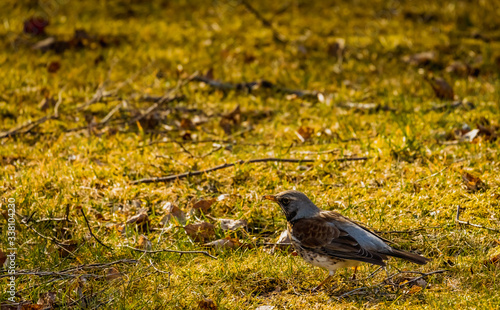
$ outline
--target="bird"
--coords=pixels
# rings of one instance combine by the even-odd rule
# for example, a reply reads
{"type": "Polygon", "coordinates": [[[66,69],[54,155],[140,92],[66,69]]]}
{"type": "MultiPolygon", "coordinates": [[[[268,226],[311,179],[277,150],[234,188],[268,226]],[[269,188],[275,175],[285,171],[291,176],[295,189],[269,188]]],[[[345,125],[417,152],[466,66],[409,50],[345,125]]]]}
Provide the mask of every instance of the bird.
{"type": "Polygon", "coordinates": [[[335,211],[328,211],[320,209],[302,192],[294,190],[287,190],[274,195],[265,195],[261,198],[272,201],[278,204],[286,217],[289,237],[296,252],[307,262],[315,266],[329,270],[329,276],[311,291],[317,291],[334,276],[336,269],[348,267],[356,267],[363,263],[368,263],[384,267],[389,256],[400,258],[421,265],[428,263],[431,259],[412,253],[397,249],[389,245],[392,242],[381,237],[363,225],[359,224],[335,211]]]}

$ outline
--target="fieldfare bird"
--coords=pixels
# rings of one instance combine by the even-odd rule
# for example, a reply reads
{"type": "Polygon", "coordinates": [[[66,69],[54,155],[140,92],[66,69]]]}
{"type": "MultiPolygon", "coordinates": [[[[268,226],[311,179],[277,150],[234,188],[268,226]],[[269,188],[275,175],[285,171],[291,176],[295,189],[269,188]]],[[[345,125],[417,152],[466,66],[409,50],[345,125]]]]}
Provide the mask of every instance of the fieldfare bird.
{"type": "Polygon", "coordinates": [[[262,198],[278,203],[285,215],[288,223],[288,233],[292,244],[299,255],[307,262],[313,265],[327,269],[329,273],[328,277],[317,286],[313,291],[317,290],[332,277],[338,268],[349,267],[356,267],[363,262],[369,263],[381,266],[386,266],[385,260],[390,256],[401,258],[417,264],[423,265],[431,260],[419,255],[395,249],[387,244],[392,242],[379,236],[367,228],[356,223],[335,211],[327,211],[319,209],[304,193],[293,190],[288,190],[275,195],[266,195],[262,198]]]}

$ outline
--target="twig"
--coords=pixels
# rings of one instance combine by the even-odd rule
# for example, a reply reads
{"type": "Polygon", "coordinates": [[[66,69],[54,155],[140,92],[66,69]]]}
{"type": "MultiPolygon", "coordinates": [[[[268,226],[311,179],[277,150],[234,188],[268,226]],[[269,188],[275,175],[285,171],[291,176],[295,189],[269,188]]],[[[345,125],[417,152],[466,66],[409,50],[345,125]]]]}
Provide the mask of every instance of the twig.
{"type": "Polygon", "coordinates": [[[28,270],[20,270],[13,274],[8,274],[8,273],[0,275],[0,278],[10,277],[11,275],[18,276],[24,275],[47,276],[80,276],[82,275],[77,273],[78,271],[87,270],[91,269],[104,268],[114,265],[123,263],[124,264],[135,264],[139,262],[137,260],[129,259],[121,259],[111,262],[107,263],[85,264],[58,271],[50,271],[28,270]]]}
{"type": "Polygon", "coordinates": [[[158,98],[158,100],[152,105],[142,114],[132,119],[129,123],[130,124],[136,123],[138,121],[151,113],[155,110],[161,105],[174,101],[183,99],[185,95],[173,95],[182,87],[193,80],[199,75],[197,71],[187,78],[180,80],[174,88],[169,90],[164,96],[158,98]]]}
{"type": "MultiPolygon", "coordinates": [[[[252,159],[247,161],[241,160],[237,161],[233,163],[227,163],[217,166],[203,170],[185,172],[185,173],[171,175],[163,177],[150,178],[146,178],[138,180],[133,181],[132,184],[148,183],[161,182],[167,182],[175,180],[203,174],[209,172],[223,169],[227,168],[232,167],[238,164],[245,164],[265,162],[278,162],[301,163],[309,163],[317,161],[313,159],[296,159],[274,158],[261,158],[259,159],[252,159]]],[[[328,161],[346,162],[344,161],[358,161],[367,160],[369,157],[353,157],[349,158],[339,158],[328,161]]]]}
{"type": "Polygon", "coordinates": [[[126,245],[123,246],[131,249],[133,249],[132,250],[150,254],[166,252],[176,253],[183,254],[201,254],[205,255],[214,259],[217,259],[217,257],[212,255],[205,251],[184,251],[167,249],[155,250],[147,250],[136,248],[126,245]]]}
{"type": "Polygon", "coordinates": [[[103,125],[108,122],[111,118],[120,108],[126,104],[126,101],[124,100],[118,104],[98,123],[101,125],[103,125]]]}
{"type": "Polygon", "coordinates": [[[398,285],[398,287],[402,287],[417,281],[421,279],[430,275],[444,273],[450,271],[448,270],[436,270],[438,271],[434,271],[427,273],[422,273],[421,276],[410,280],[398,285]]]}
{"type": "Polygon", "coordinates": [[[331,149],[333,150],[321,151],[293,151],[289,153],[294,154],[301,154],[306,155],[321,154],[325,154],[336,153],[340,151],[340,149],[331,149]]]}
{"type": "Polygon", "coordinates": [[[478,224],[473,224],[468,221],[463,221],[459,219],[461,210],[461,206],[457,206],[457,211],[455,219],[455,222],[459,224],[466,225],[478,228],[480,228],[496,232],[500,232],[500,230],[488,227],[483,226],[478,224]]]}
{"type": "Polygon", "coordinates": [[[245,0],[242,0],[241,3],[266,27],[272,31],[274,40],[275,40],[280,43],[285,44],[287,43],[287,41],[284,37],[284,36],[279,33],[273,26],[271,22],[263,17],[255,8],[250,5],[250,3],[245,0]]]}
{"type": "Polygon", "coordinates": [[[354,294],[360,291],[372,288],[377,288],[383,286],[388,283],[388,281],[399,275],[403,274],[404,273],[415,273],[420,274],[420,276],[405,282],[405,283],[395,285],[394,283],[393,286],[400,288],[404,286],[417,281],[430,275],[444,273],[444,272],[448,272],[450,270],[437,270],[435,271],[429,272],[427,273],[411,271],[400,271],[388,277],[379,283],[371,286],[360,287],[347,292],[337,297],[338,301],[339,300],[343,298],[354,294]]]}
{"type": "Polygon", "coordinates": [[[226,91],[229,90],[244,90],[250,92],[255,89],[262,88],[272,89],[278,92],[295,95],[298,97],[306,97],[313,98],[317,99],[319,92],[317,91],[305,90],[297,90],[278,86],[268,81],[264,80],[251,82],[241,83],[231,83],[218,81],[204,76],[196,76],[191,80],[202,82],[214,88],[226,91]]]}
{"type": "Polygon", "coordinates": [[[409,234],[421,231],[432,229],[439,229],[445,227],[445,225],[441,225],[443,226],[422,227],[420,228],[406,230],[398,231],[374,231],[378,234],[409,234]]]}
{"type": "Polygon", "coordinates": [[[27,133],[34,129],[34,128],[47,121],[55,118],[55,117],[52,113],[51,115],[47,115],[36,120],[32,122],[30,121],[19,126],[6,132],[0,133],[0,139],[14,136],[18,134],[22,134],[27,133]]]}
{"type": "Polygon", "coordinates": [[[113,249],[110,246],[106,245],[97,238],[94,233],[93,233],[87,218],[83,210],[84,209],[80,209],[81,212],[83,216],[89,230],[89,232],[94,239],[100,244],[105,247],[111,250],[113,249]]]}

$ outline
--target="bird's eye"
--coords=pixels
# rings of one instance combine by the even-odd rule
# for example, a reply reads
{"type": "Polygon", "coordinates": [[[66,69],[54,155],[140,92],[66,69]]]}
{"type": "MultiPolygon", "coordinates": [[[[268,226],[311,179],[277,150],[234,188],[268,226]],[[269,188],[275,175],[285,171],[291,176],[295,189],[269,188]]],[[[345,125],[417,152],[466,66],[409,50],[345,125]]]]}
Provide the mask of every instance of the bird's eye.
{"type": "Polygon", "coordinates": [[[289,199],[285,197],[284,197],[280,199],[281,204],[285,206],[289,204],[290,203],[290,199],[289,199]]]}

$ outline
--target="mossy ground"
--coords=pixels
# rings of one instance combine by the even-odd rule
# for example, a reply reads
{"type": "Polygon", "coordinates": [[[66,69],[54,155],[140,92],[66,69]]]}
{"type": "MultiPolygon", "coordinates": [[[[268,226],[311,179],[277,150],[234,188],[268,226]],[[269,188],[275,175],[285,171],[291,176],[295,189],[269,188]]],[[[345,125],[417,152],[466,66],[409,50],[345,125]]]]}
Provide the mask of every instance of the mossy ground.
{"type": "MultiPolygon", "coordinates": [[[[144,5],[141,1],[54,1],[45,6],[45,1],[10,1],[0,4],[0,68],[0,130],[4,131],[53,113],[54,104],[60,97],[59,118],[50,119],[29,132],[0,140],[2,198],[16,198],[19,215],[32,215],[31,224],[42,235],[77,244],[70,255],[62,254],[54,243],[37,235],[18,220],[18,270],[57,271],[84,264],[106,263],[122,259],[138,259],[138,263],[115,265],[122,278],[107,281],[105,268],[82,270],[71,276],[20,276],[17,281],[18,299],[35,302],[47,292],[55,292],[58,305],[89,308],[132,309],[193,308],[206,297],[222,309],[251,309],[268,304],[280,309],[366,308],[493,309],[500,305],[499,267],[483,265],[498,245],[499,233],[472,227],[457,227],[454,222],[457,206],[462,206],[461,220],[499,229],[500,148],[496,139],[482,133],[471,143],[447,143],[456,128],[499,125],[500,105],[498,7],[496,1],[343,1],[310,3],[298,1],[271,4],[266,1],[250,2],[287,41],[282,43],[239,1],[158,1],[144,5]],[[383,272],[368,280],[350,282],[352,270],[339,271],[334,281],[318,293],[308,292],[327,275],[285,251],[270,252],[262,243],[275,242],[286,223],[277,206],[260,200],[260,196],[294,188],[303,191],[324,209],[335,209],[382,232],[422,229],[408,233],[384,233],[405,250],[417,251],[434,260],[423,267],[393,259],[387,272],[396,273],[397,269],[429,272],[446,268],[448,272],[427,277],[428,286],[422,290],[388,285],[365,290],[338,300],[339,296],[358,287],[373,286],[387,277],[383,272]],[[216,238],[236,237],[243,246],[231,250],[208,250],[219,258],[171,253],[143,254],[122,246],[136,246],[140,232],[130,225],[123,234],[119,226],[141,208],[147,208],[153,231],[147,234],[155,249],[199,250],[204,245],[191,241],[175,218],[167,224],[168,231],[160,232],[164,201],[173,203],[186,212],[192,198],[203,199],[227,194],[205,214],[189,217],[188,222],[203,220],[216,224],[216,238]],[[221,91],[198,82],[187,83],[175,92],[185,98],[159,107],[154,113],[138,122],[129,121],[153,104],[141,99],[144,95],[162,96],[194,72],[212,72],[214,79],[234,83],[266,80],[286,88],[316,90],[330,95],[328,102],[290,96],[273,90],[221,91]],[[41,12],[48,17],[47,35],[69,41],[80,28],[91,37],[62,52],[33,50],[31,46],[42,38],[22,34],[23,21],[41,12]],[[224,163],[265,157],[318,159],[314,164],[268,163],[242,165],[168,183],[132,184],[133,180],[204,169],[224,163]],[[432,110],[441,103],[423,77],[422,71],[445,77],[461,100],[465,98],[475,106],[432,110]],[[247,219],[249,229],[230,232],[219,229],[216,218],[247,219]],[[481,178],[487,188],[474,192],[465,189],[461,175],[465,171],[481,178]],[[404,56],[432,50],[436,58],[416,66],[403,61],[404,56]],[[89,100],[103,82],[106,90],[118,89],[114,94],[82,109],[76,108],[89,100]],[[374,103],[392,108],[369,111],[342,108],[344,102],[374,103]],[[455,60],[474,67],[476,74],[458,74],[445,68],[455,60]],[[240,106],[241,115],[229,125],[229,136],[220,125],[221,117],[240,106]],[[91,237],[79,209],[83,209],[96,236],[113,250],[103,247],[91,237]],[[368,156],[366,161],[340,163],[329,160],[346,156],[368,156]],[[314,129],[314,134],[303,143],[295,133],[300,127],[314,129]],[[115,106],[126,102],[104,126],[98,125],[115,106]],[[64,217],[68,207],[71,223],[35,220],[64,217]],[[345,41],[344,51],[334,50],[339,38],[345,41]],[[57,72],[48,72],[50,62],[61,65],[57,72]],[[52,99],[45,110],[38,105],[46,97],[52,99]]],[[[358,280],[367,277],[376,267],[366,266],[358,270],[358,280]]],[[[2,236],[3,251],[8,246],[2,236]]]]}

